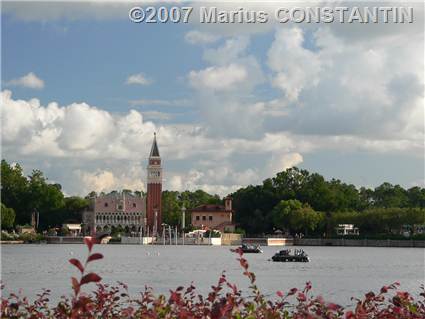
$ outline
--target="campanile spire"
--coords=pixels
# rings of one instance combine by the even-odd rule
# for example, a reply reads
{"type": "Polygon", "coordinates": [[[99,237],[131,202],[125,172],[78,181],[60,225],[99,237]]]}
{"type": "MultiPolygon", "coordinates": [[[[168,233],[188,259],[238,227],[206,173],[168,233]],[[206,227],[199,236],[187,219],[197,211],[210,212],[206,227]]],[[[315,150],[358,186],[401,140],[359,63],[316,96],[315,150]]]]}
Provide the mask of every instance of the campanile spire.
{"type": "Polygon", "coordinates": [[[147,228],[148,226],[153,235],[161,228],[162,220],[161,198],[162,194],[162,168],[161,159],[157,142],[156,133],[154,133],[153,141],[149,157],[147,171],[147,212],[146,210],[147,218],[147,228]]]}

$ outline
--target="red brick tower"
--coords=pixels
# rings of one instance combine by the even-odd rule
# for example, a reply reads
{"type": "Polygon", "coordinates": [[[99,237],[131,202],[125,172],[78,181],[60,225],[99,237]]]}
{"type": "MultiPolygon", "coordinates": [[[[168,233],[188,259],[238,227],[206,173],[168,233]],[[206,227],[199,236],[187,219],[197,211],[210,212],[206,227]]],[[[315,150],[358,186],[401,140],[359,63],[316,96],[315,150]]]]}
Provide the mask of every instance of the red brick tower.
{"type": "Polygon", "coordinates": [[[158,148],[156,138],[156,133],[154,133],[154,138],[149,158],[149,163],[147,169],[148,178],[147,179],[147,208],[146,212],[147,216],[147,225],[151,234],[154,234],[160,230],[162,222],[161,197],[162,193],[162,174],[161,159],[158,148]]]}

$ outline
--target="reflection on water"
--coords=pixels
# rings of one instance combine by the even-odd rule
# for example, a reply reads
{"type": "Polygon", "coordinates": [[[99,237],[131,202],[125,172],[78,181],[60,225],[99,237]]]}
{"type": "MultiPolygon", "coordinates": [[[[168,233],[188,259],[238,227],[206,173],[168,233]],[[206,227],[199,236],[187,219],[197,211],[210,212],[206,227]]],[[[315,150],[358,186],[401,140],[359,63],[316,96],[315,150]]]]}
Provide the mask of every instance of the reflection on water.
{"type": "MultiPolygon", "coordinates": [[[[420,285],[424,283],[424,249],[414,248],[321,247],[301,247],[310,255],[311,263],[276,263],[268,260],[278,248],[274,247],[264,247],[264,254],[246,254],[252,271],[256,273],[259,287],[264,293],[274,295],[278,289],[285,291],[293,287],[303,287],[306,281],[312,281],[314,295],[323,295],[326,299],[346,305],[351,304],[350,297],[357,297],[370,290],[379,290],[381,286],[397,281],[401,282],[401,288],[413,292],[418,292],[420,285]]],[[[235,254],[230,252],[229,247],[179,246],[101,245],[97,245],[95,250],[104,254],[104,259],[91,265],[91,269],[99,273],[107,283],[123,282],[128,283],[130,292],[135,293],[143,290],[146,285],[153,287],[156,293],[166,293],[171,289],[181,285],[186,286],[192,282],[202,294],[208,291],[211,285],[216,284],[221,273],[224,269],[230,282],[236,283],[242,290],[248,287],[248,280],[243,276],[235,254]]],[[[2,258],[2,280],[8,291],[18,291],[21,287],[26,295],[32,297],[43,288],[51,288],[55,300],[62,295],[71,293],[69,276],[78,274],[68,262],[70,258],[85,258],[86,250],[84,245],[3,245],[1,250],[2,258]]]]}

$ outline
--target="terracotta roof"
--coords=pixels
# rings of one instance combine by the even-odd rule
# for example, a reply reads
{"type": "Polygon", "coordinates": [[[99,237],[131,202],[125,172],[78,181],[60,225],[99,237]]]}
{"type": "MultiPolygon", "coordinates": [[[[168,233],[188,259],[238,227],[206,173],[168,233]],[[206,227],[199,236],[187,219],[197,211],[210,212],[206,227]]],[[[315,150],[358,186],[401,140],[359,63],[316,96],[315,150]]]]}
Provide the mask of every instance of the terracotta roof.
{"type": "Polygon", "coordinates": [[[234,212],[233,210],[229,211],[226,211],[224,206],[222,205],[207,204],[205,205],[201,205],[196,207],[192,209],[189,210],[192,212],[234,212]]]}

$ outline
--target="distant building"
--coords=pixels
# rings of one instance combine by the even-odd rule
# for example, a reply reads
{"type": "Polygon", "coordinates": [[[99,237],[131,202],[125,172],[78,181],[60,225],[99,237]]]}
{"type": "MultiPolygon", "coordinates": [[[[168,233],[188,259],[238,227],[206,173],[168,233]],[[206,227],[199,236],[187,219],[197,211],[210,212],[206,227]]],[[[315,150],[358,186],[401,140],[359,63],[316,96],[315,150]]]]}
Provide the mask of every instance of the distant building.
{"type": "Polygon", "coordinates": [[[27,233],[32,234],[36,234],[36,231],[34,227],[33,226],[25,225],[22,226],[18,225],[17,227],[17,231],[19,234],[23,234],[27,233]]]}
{"type": "Polygon", "coordinates": [[[93,234],[97,232],[110,232],[115,228],[122,228],[126,233],[135,232],[141,232],[153,234],[159,231],[162,223],[162,211],[161,207],[162,185],[162,171],[161,160],[155,134],[149,158],[149,163],[147,169],[147,195],[144,196],[127,192],[112,192],[108,194],[97,196],[91,199],[90,209],[83,214],[84,233],[89,234],[93,234]]]}
{"type": "Polygon", "coordinates": [[[84,221],[88,227],[86,231],[89,233],[96,232],[111,232],[115,228],[119,227],[128,232],[140,232],[144,225],[146,216],[146,206],[144,197],[124,192],[111,192],[111,193],[93,198],[92,201],[93,211],[89,213],[89,220],[84,221]]]}
{"type": "Polygon", "coordinates": [[[200,229],[211,229],[218,230],[222,232],[226,231],[231,232],[235,230],[235,225],[233,222],[233,217],[234,211],[232,208],[232,200],[229,196],[225,200],[225,205],[214,205],[208,204],[199,206],[194,208],[190,210],[191,214],[191,222],[193,227],[200,229]]]}
{"type": "Polygon", "coordinates": [[[405,237],[409,237],[414,235],[418,235],[425,234],[425,224],[417,224],[411,225],[403,224],[401,228],[400,234],[404,235],[405,237]]]}
{"type": "Polygon", "coordinates": [[[352,224],[339,224],[337,228],[336,226],[336,231],[337,235],[345,236],[349,235],[353,235],[358,236],[359,234],[359,229],[352,224]]]}
{"type": "Polygon", "coordinates": [[[82,229],[81,224],[77,223],[64,223],[63,225],[62,223],[62,228],[68,230],[70,234],[70,236],[74,236],[74,237],[82,235],[81,234],[82,229]]]}

